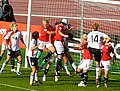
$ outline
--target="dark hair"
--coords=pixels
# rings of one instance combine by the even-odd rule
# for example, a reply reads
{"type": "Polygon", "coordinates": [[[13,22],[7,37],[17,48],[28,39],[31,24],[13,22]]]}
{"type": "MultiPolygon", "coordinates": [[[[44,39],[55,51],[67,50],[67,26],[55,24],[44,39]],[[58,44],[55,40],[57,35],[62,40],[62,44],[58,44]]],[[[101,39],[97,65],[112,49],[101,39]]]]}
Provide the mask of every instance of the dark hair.
{"type": "Polygon", "coordinates": [[[39,38],[39,33],[36,31],[32,33],[32,38],[35,39],[39,38]]]}

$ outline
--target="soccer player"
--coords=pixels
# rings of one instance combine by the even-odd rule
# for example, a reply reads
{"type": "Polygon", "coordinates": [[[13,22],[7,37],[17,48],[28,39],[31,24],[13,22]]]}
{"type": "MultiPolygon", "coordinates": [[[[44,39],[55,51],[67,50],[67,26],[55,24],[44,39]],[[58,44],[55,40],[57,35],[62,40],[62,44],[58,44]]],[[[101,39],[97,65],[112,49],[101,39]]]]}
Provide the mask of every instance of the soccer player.
{"type": "Polygon", "coordinates": [[[39,33],[36,31],[32,33],[32,39],[30,43],[29,55],[32,67],[31,66],[32,70],[32,71],[30,75],[30,85],[33,86],[33,82],[35,79],[35,83],[41,83],[38,79],[38,69],[39,71],[38,61],[37,54],[38,50],[38,46],[41,44],[38,44],[39,33]]]}
{"type": "Polygon", "coordinates": [[[106,43],[101,46],[102,52],[102,56],[100,64],[100,71],[98,79],[99,79],[98,82],[99,80],[97,87],[100,87],[101,80],[102,74],[102,66],[104,69],[104,86],[107,87],[108,78],[109,76],[110,66],[110,62],[112,59],[112,64],[114,64],[114,49],[110,43],[108,42],[110,41],[106,41],[106,43]],[[111,56],[112,54],[112,58],[111,56]]]}
{"type": "Polygon", "coordinates": [[[101,50],[100,52],[101,48],[100,45],[101,47],[101,43],[105,43],[103,42],[108,41],[112,39],[107,35],[104,33],[98,31],[99,25],[98,23],[94,23],[92,26],[92,33],[91,31],[88,35],[88,48],[91,54],[93,54],[95,58],[96,62],[96,84],[98,81],[98,76],[100,68],[101,54],[101,50]]]}
{"type": "MultiPolygon", "coordinates": [[[[8,35],[6,34],[12,30],[10,29],[0,29],[0,34],[2,34],[2,44],[0,56],[0,61],[1,61],[4,54],[7,49],[6,49],[4,37],[6,36],[4,35],[8,35]]],[[[16,72],[16,70],[14,68],[15,62],[14,58],[11,58],[11,63],[12,67],[11,72],[16,72]]]]}
{"type": "Polygon", "coordinates": [[[84,53],[83,56],[84,54],[83,59],[80,63],[78,67],[77,71],[79,74],[82,80],[81,81],[78,85],[79,86],[81,86],[86,87],[87,83],[88,75],[88,71],[92,66],[93,58],[89,51],[87,47],[88,43],[87,39],[87,35],[85,34],[83,34],[82,39],[82,44],[76,44],[74,45],[80,47],[76,49],[83,50],[84,53]]]}
{"type": "Polygon", "coordinates": [[[66,31],[64,30],[65,26],[64,28],[65,24],[64,22],[59,22],[61,23],[57,25],[55,33],[55,40],[54,45],[56,49],[57,57],[56,71],[55,81],[58,81],[59,72],[60,66],[64,52],[64,47],[63,42],[64,42],[63,38],[66,37],[64,38],[69,38],[67,37],[69,36],[64,33],[66,31]]]}
{"type": "Polygon", "coordinates": [[[54,54],[55,50],[54,46],[50,43],[49,39],[49,35],[54,33],[55,31],[55,29],[50,25],[48,20],[43,20],[42,22],[43,24],[40,29],[40,33],[39,40],[40,46],[37,48],[39,48],[38,57],[38,59],[41,55],[44,48],[47,48],[49,52],[49,56],[48,54],[47,57],[50,57],[54,54]]]}
{"type": "Polygon", "coordinates": [[[20,31],[18,31],[18,24],[17,26],[16,22],[11,22],[10,27],[11,25],[11,30],[13,30],[9,32],[4,38],[6,41],[5,45],[6,43],[6,48],[8,48],[8,52],[6,60],[3,64],[1,70],[0,71],[0,75],[2,73],[4,69],[8,62],[9,62],[10,58],[14,58],[17,57],[18,59],[17,68],[17,72],[16,70],[17,75],[18,75],[22,74],[20,72],[20,66],[22,63],[22,57],[20,51],[19,42],[19,38],[21,40],[25,47],[26,47],[26,46],[23,40],[22,35],[20,31]]]}

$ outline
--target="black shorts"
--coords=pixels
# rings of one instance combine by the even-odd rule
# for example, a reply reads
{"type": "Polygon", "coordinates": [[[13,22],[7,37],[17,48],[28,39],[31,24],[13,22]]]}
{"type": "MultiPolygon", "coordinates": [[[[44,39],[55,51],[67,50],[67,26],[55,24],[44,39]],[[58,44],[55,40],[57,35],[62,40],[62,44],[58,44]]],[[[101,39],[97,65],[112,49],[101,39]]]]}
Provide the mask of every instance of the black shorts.
{"type": "Polygon", "coordinates": [[[38,58],[34,58],[30,57],[31,65],[34,66],[38,65],[38,58]]]}
{"type": "Polygon", "coordinates": [[[12,56],[11,57],[11,58],[15,58],[16,57],[21,56],[21,54],[20,50],[16,51],[8,50],[8,55],[12,56]]]}
{"type": "Polygon", "coordinates": [[[97,49],[89,47],[88,49],[90,53],[94,55],[96,61],[99,62],[101,61],[101,50],[99,49],[97,49]]]}

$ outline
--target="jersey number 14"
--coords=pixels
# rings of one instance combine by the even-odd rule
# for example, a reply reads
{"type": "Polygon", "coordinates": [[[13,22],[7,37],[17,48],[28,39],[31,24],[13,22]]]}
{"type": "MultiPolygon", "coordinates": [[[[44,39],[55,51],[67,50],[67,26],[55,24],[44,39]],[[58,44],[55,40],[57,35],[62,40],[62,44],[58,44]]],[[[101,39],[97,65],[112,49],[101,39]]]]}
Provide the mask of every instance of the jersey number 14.
{"type": "Polygon", "coordinates": [[[92,37],[92,42],[98,42],[98,35],[93,36],[92,34],[91,39],[92,37]]]}

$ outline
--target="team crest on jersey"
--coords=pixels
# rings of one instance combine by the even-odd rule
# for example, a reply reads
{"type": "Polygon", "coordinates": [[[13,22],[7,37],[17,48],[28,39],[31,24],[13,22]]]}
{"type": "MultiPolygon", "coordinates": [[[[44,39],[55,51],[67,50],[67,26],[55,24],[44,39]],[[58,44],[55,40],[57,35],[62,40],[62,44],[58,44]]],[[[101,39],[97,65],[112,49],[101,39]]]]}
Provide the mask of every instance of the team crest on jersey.
{"type": "Polygon", "coordinates": [[[59,27],[60,31],[62,28],[63,27],[59,27]]]}
{"type": "Polygon", "coordinates": [[[44,30],[45,31],[47,31],[46,27],[44,30]]]}

